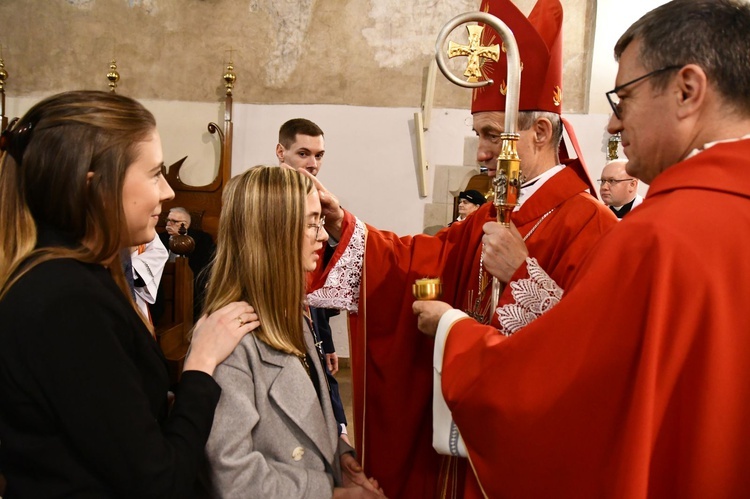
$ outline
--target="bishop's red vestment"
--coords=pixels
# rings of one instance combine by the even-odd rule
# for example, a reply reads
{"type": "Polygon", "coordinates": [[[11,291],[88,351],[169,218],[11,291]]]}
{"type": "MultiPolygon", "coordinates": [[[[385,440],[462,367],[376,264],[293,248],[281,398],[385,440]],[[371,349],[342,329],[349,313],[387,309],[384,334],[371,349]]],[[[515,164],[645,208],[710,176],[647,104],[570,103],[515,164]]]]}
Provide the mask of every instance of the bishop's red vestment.
{"type": "MultiPolygon", "coordinates": [[[[434,341],[418,331],[413,309],[412,284],[419,278],[440,276],[443,283],[443,300],[460,309],[469,309],[469,291],[477,298],[483,223],[496,220],[495,207],[488,203],[462,222],[458,222],[434,236],[421,235],[402,237],[367,226],[367,231],[363,274],[357,315],[350,314],[350,327],[356,442],[366,473],[378,480],[390,498],[437,498],[437,478],[444,457],[432,450],[432,354],[434,341]]],[[[552,177],[512,215],[512,219],[523,236],[534,230],[526,242],[530,253],[563,288],[594,243],[616,223],[616,219],[607,208],[585,192],[587,188],[572,169],[565,168],[552,177]]],[[[355,227],[354,216],[346,213],[341,241],[329,265],[329,270],[345,249],[355,227]]],[[[313,288],[319,287],[326,276],[319,274],[313,288]]]]}

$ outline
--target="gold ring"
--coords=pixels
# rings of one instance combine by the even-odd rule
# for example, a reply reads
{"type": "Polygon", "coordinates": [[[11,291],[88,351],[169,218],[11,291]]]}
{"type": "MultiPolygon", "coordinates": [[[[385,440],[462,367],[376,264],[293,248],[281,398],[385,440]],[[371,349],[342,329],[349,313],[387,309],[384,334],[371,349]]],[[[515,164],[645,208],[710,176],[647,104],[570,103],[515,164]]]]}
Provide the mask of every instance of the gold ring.
{"type": "Polygon", "coordinates": [[[241,327],[245,324],[240,316],[239,316],[236,318],[239,323],[240,328],[241,327]]]}

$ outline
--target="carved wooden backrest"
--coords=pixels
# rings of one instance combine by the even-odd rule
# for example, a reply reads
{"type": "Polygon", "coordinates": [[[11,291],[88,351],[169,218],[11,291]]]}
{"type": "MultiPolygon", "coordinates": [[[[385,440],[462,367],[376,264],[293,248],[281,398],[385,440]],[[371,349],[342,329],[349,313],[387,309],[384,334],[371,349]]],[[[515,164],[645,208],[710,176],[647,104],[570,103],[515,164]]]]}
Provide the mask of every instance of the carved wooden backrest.
{"type": "Polygon", "coordinates": [[[185,257],[167,263],[163,271],[161,283],[163,303],[163,313],[158,324],[155,325],[156,336],[163,353],[169,362],[170,376],[171,381],[178,381],[189,343],[187,336],[193,325],[193,273],[185,257]]]}
{"type": "MultiPolygon", "coordinates": [[[[215,242],[216,241],[221,210],[223,189],[231,177],[231,156],[233,131],[232,116],[232,98],[230,93],[226,98],[224,132],[214,123],[209,123],[208,128],[209,132],[218,135],[221,150],[219,169],[216,177],[210,184],[202,186],[192,186],[184,183],[180,177],[180,171],[186,157],[170,166],[166,178],[175,193],[174,199],[163,205],[161,218],[157,230],[163,231],[169,209],[173,207],[184,207],[191,215],[191,229],[200,229],[210,234],[215,242]]],[[[173,381],[177,381],[181,372],[189,344],[188,335],[193,326],[194,276],[186,258],[178,258],[173,262],[168,262],[165,267],[161,283],[161,292],[164,302],[164,312],[154,328],[160,345],[170,365],[170,376],[173,381]]]]}

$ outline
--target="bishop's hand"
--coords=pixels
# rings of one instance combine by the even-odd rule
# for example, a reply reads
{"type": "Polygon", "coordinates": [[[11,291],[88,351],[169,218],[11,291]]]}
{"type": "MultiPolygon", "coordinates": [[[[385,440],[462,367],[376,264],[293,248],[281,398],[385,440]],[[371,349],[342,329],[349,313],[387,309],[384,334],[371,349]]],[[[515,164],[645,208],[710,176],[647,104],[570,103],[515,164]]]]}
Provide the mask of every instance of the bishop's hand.
{"type": "Polygon", "coordinates": [[[328,191],[318,179],[307,171],[303,169],[298,171],[302,174],[309,177],[318,191],[322,209],[322,214],[325,218],[325,228],[329,235],[338,241],[340,239],[342,222],[344,217],[344,211],[335,195],[328,191]]]}
{"type": "Polygon", "coordinates": [[[485,234],[482,239],[483,245],[483,266],[492,275],[502,282],[507,283],[516,271],[523,263],[528,256],[528,250],[522,237],[512,222],[510,228],[496,222],[486,222],[483,227],[485,234]]]}

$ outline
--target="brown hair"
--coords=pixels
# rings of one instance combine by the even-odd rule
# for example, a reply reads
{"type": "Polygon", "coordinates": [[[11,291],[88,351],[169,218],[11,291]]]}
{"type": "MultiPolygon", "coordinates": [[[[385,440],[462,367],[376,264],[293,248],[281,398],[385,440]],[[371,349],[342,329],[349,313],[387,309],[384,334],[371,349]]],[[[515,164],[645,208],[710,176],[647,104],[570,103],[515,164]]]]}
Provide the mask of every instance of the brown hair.
{"type": "Polygon", "coordinates": [[[125,96],[97,91],[74,91],[54,95],[34,105],[5,137],[8,152],[4,153],[0,166],[0,298],[23,275],[36,265],[55,258],[70,258],[89,263],[102,263],[115,258],[109,269],[121,289],[127,290],[118,254],[127,225],[122,207],[122,190],[126,169],[137,157],[136,146],[155,130],[155,118],[141,104],[125,96]],[[35,250],[38,226],[45,226],[67,235],[76,243],[74,247],[53,247],[35,250]]]}
{"type": "Polygon", "coordinates": [[[294,143],[298,134],[305,135],[313,137],[324,136],[322,129],[312,121],[301,118],[296,118],[285,122],[280,128],[278,141],[285,149],[289,149],[294,143]]]}
{"type": "Polygon", "coordinates": [[[305,273],[302,261],[302,249],[305,226],[306,196],[313,188],[311,180],[294,170],[269,166],[256,166],[231,180],[225,190],[218,234],[216,255],[211,269],[204,312],[209,314],[234,301],[243,300],[251,304],[259,317],[261,326],[254,333],[269,346],[284,352],[299,355],[305,352],[302,324],[303,303],[305,295],[305,273]]]}

